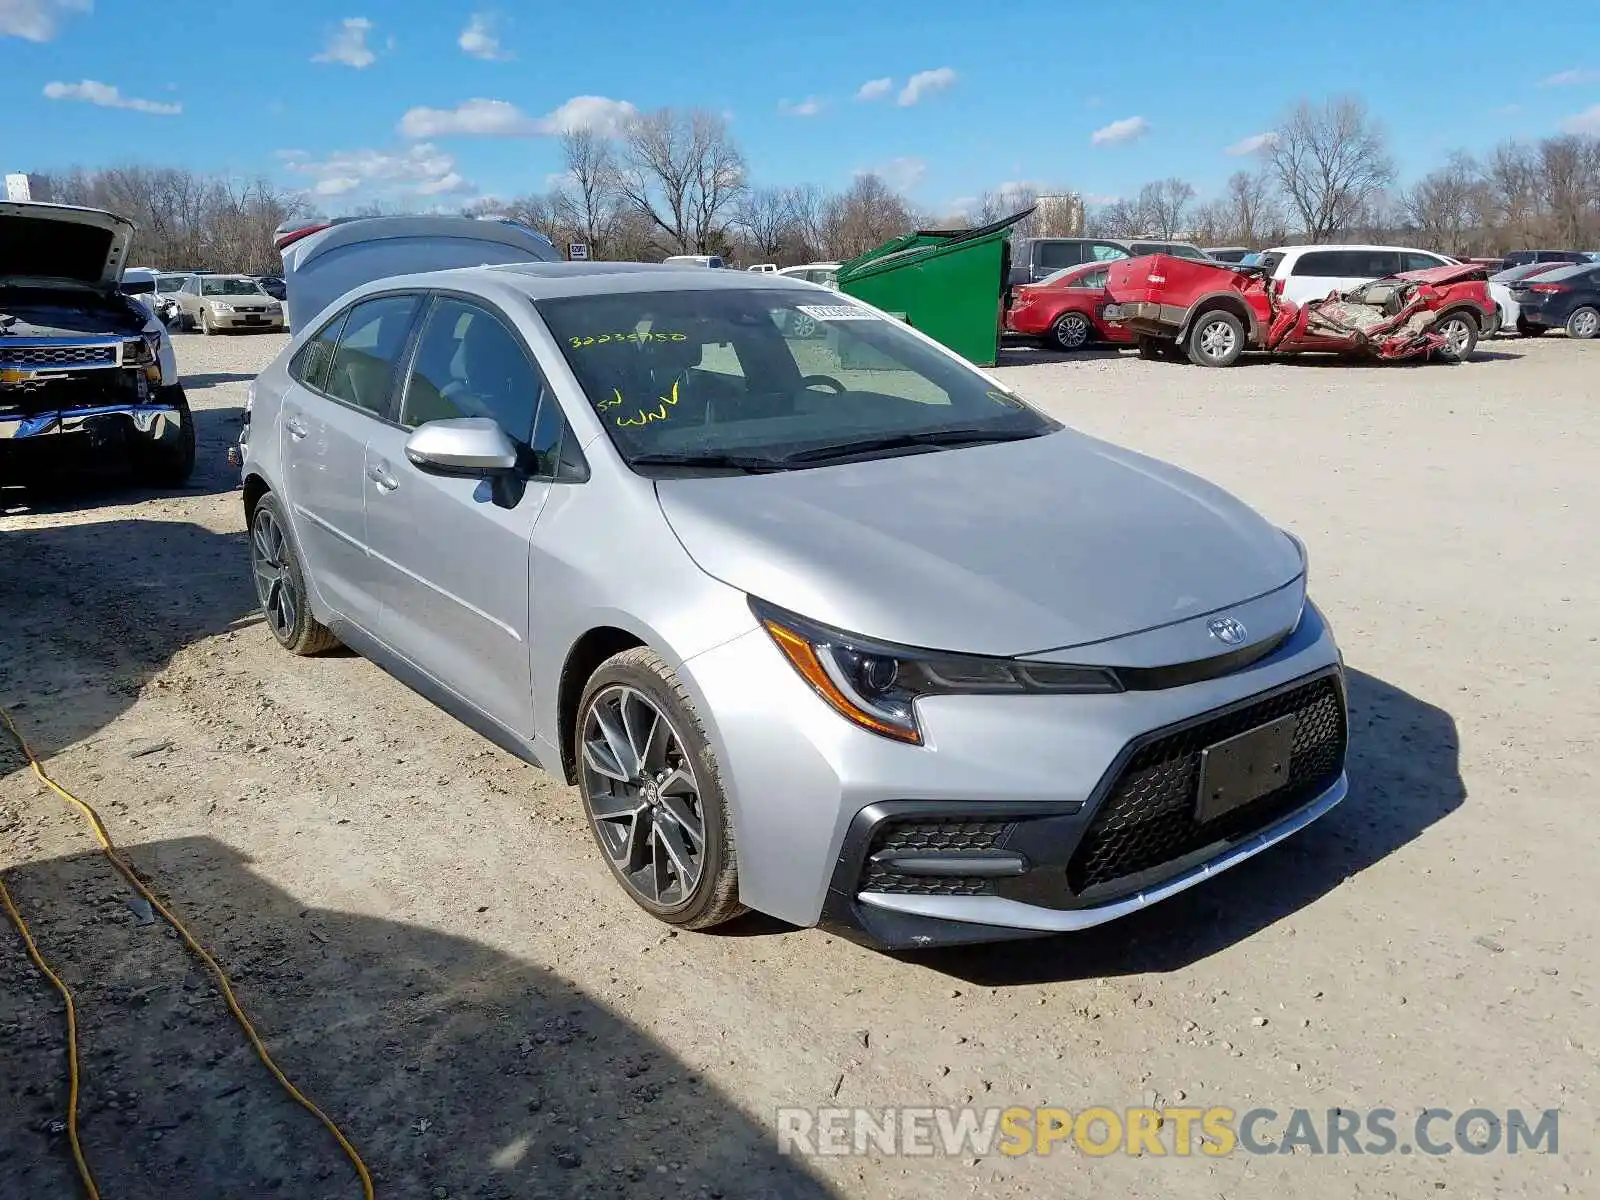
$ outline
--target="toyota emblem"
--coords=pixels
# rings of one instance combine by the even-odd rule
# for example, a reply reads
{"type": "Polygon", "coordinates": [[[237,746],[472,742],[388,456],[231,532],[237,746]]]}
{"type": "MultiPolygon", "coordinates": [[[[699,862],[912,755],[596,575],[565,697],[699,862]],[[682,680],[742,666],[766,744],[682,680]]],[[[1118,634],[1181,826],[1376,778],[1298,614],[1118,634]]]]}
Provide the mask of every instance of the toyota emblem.
{"type": "Polygon", "coordinates": [[[1242,644],[1248,637],[1247,629],[1239,620],[1223,617],[1213,619],[1207,623],[1210,634],[1225,645],[1236,646],[1242,644]]]}

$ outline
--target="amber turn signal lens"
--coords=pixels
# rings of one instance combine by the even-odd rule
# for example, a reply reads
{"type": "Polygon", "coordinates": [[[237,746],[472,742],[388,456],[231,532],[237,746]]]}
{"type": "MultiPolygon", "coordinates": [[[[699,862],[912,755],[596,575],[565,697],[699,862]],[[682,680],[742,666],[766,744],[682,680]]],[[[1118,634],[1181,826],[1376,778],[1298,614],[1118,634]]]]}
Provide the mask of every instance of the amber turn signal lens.
{"type": "Polygon", "coordinates": [[[861,726],[881,735],[912,744],[921,744],[920,733],[914,728],[906,728],[883,721],[851,701],[832,680],[820,661],[811,643],[800,635],[767,618],[762,622],[772,638],[794,667],[819,695],[844,716],[861,726]]]}

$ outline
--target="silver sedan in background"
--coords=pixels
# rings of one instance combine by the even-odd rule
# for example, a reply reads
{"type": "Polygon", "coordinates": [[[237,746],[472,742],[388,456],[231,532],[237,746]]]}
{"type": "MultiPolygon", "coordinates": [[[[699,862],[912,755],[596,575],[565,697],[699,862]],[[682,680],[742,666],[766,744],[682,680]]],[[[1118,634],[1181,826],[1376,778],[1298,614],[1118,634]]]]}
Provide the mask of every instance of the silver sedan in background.
{"type": "Polygon", "coordinates": [[[1178,893],[1306,826],[1345,797],[1346,713],[1342,661],[1324,618],[1307,598],[1305,547],[1223,491],[1176,468],[1075,432],[905,324],[822,287],[770,274],[622,264],[513,263],[406,274],[399,250],[390,270],[321,305],[255,385],[242,471],[253,573],[271,632],[297,654],[348,644],[502,746],[574,784],[601,855],[626,893],[661,921],[703,930],[753,908],[798,925],[826,924],[876,945],[910,947],[1085,929],[1178,893]]]}

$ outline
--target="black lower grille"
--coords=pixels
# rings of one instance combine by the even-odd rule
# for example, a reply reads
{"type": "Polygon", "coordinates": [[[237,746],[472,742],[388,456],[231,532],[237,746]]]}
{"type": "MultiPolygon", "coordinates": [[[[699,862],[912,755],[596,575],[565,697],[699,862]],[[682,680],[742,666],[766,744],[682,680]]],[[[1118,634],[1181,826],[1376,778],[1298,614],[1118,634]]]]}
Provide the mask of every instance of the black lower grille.
{"type": "Polygon", "coordinates": [[[1136,749],[1098,810],[1070,862],[1067,882],[1075,893],[1116,883],[1214,844],[1250,835],[1290,812],[1333,784],[1343,767],[1346,741],[1345,707],[1339,686],[1333,676],[1325,676],[1244,707],[1157,738],[1136,749]],[[1254,727],[1291,715],[1296,716],[1288,781],[1281,788],[1203,825],[1194,816],[1202,749],[1254,727]]]}
{"type": "Polygon", "coordinates": [[[1011,822],[950,819],[923,819],[892,822],[879,829],[872,839],[859,888],[863,891],[885,892],[901,894],[959,896],[990,894],[993,889],[993,879],[970,876],[943,877],[902,875],[895,871],[892,863],[872,860],[881,851],[915,851],[936,855],[940,852],[954,853],[994,849],[1011,829],[1011,822]]]}

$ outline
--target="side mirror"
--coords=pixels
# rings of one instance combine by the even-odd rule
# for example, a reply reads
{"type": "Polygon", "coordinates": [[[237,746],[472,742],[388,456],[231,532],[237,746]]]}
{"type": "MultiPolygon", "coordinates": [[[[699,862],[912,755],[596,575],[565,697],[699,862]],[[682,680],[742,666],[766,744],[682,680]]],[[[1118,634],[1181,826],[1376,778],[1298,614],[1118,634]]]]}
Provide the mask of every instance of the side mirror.
{"type": "Polygon", "coordinates": [[[405,444],[405,456],[418,469],[432,474],[473,478],[483,478],[511,474],[519,467],[519,455],[515,445],[494,420],[482,417],[437,420],[425,423],[414,430],[405,444]]]}

